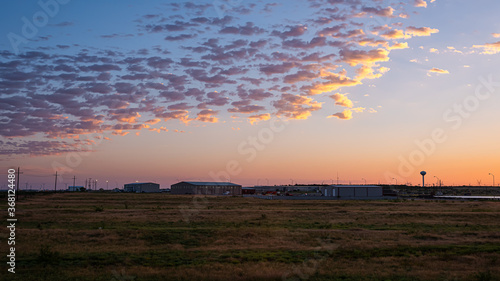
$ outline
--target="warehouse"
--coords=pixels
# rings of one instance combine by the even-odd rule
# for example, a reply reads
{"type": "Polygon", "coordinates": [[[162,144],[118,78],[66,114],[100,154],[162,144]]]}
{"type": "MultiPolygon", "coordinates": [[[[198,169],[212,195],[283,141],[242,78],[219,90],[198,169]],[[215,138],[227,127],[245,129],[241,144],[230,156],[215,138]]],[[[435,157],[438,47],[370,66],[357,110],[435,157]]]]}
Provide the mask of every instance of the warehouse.
{"type": "Polygon", "coordinates": [[[256,193],[256,189],[254,188],[246,187],[242,187],[242,194],[247,195],[255,194],[256,193]]]}
{"type": "Polygon", "coordinates": [[[171,194],[188,194],[211,195],[242,195],[242,187],[243,186],[228,182],[201,182],[183,181],[178,183],[171,185],[171,194]]]}
{"type": "Polygon", "coordinates": [[[124,187],[124,191],[127,192],[145,193],[160,192],[160,185],[156,183],[148,182],[144,183],[133,183],[125,184],[124,187]]]}
{"type": "Polygon", "coordinates": [[[332,185],[328,186],[325,186],[320,189],[324,197],[334,197],[344,199],[365,199],[363,198],[370,199],[379,198],[383,197],[383,187],[379,186],[367,185],[332,185]]]}

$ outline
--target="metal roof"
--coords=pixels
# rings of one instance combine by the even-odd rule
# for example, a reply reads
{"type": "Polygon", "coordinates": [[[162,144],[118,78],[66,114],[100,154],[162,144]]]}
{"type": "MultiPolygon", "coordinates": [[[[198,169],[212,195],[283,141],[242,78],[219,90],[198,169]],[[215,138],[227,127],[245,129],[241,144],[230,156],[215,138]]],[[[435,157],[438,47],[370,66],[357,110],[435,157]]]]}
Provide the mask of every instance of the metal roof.
{"type": "Polygon", "coordinates": [[[149,182],[146,182],[142,183],[129,183],[124,185],[136,185],[151,184],[156,184],[158,183],[149,182]]]}
{"type": "Polygon", "coordinates": [[[192,185],[203,186],[240,186],[240,185],[228,182],[199,182],[187,181],[183,181],[176,184],[184,183],[187,183],[192,185]]]}

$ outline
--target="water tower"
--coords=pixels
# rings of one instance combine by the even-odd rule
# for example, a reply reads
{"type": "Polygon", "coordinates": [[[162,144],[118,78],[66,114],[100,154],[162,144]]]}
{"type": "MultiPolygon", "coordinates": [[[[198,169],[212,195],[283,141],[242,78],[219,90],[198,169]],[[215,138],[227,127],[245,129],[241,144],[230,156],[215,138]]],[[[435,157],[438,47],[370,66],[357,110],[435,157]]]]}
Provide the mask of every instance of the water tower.
{"type": "Polygon", "coordinates": [[[422,176],[422,187],[425,187],[425,181],[424,176],[425,178],[426,172],[425,171],[421,171],[420,173],[422,176]]]}

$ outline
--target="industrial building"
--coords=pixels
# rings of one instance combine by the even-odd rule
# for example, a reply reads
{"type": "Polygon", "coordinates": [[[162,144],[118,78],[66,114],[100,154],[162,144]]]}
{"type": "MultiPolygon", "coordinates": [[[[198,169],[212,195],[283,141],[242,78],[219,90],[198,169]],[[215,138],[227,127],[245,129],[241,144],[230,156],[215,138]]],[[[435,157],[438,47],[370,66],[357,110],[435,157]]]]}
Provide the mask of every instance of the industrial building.
{"type": "Polygon", "coordinates": [[[160,192],[160,185],[156,183],[148,182],[144,183],[133,183],[125,184],[124,187],[124,191],[127,192],[146,193],[160,192]]]}
{"type": "Polygon", "coordinates": [[[251,194],[255,194],[256,193],[256,189],[254,188],[246,187],[242,187],[242,194],[247,195],[251,194]]]}
{"type": "Polygon", "coordinates": [[[330,197],[344,199],[361,199],[365,198],[369,199],[374,198],[379,198],[383,197],[383,187],[379,186],[369,185],[331,185],[327,186],[321,187],[321,191],[324,197],[330,197]]]}
{"type": "Polygon", "coordinates": [[[178,183],[171,185],[171,194],[186,194],[209,195],[242,195],[242,186],[240,185],[228,182],[201,182],[183,181],[178,183]]]}
{"type": "Polygon", "coordinates": [[[68,187],[67,191],[72,192],[85,191],[85,187],[83,186],[68,186],[68,187]]]}
{"type": "Polygon", "coordinates": [[[272,192],[276,191],[283,192],[299,191],[304,192],[315,192],[320,190],[320,188],[328,185],[276,185],[272,186],[256,186],[252,187],[256,190],[256,193],[266,193],[272,191],[272,192]]]}

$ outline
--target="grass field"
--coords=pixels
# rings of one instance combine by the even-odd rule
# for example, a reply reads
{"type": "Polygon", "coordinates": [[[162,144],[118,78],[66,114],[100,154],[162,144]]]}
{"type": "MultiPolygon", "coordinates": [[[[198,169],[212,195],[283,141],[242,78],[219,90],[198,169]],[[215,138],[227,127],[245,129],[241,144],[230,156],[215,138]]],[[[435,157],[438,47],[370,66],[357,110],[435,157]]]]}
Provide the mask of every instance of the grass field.
{"type": "MultiPolygon", "coordinates": [[[[38,193],[25,198],[21,195],[17,205],[16,251],[17,257],[16,274],[8,274],[5,262],[1,280],[230,280],[496,280],[500,280],[500,202],[478,201],[350,201],[287,201],[234,197],[197,197],[162,194],[82,193],[38,193]]],[[[7,252],[7,231],[1,231],[2,253],[7,252]]]]}

